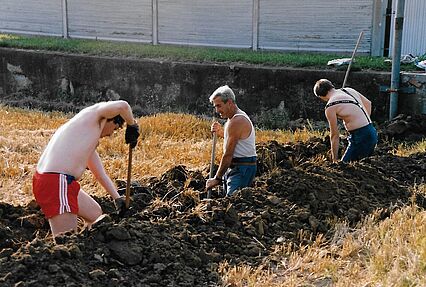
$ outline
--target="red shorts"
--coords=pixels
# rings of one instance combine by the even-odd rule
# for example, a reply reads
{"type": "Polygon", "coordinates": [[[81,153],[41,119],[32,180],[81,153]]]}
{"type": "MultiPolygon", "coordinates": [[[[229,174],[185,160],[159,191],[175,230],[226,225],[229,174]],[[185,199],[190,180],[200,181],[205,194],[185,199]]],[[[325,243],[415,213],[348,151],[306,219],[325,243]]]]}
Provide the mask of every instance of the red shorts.
{"type": "Polygon", "coordinates": [[[33,193],[37,202],[40,206],[47,219],[66,212],[71,213],[78,214],[78,199],[77,199],[80,188],[79,183],[71,176],[59,173],[43,173],[41,174],[36,171],[33,177],[33,193]]]}

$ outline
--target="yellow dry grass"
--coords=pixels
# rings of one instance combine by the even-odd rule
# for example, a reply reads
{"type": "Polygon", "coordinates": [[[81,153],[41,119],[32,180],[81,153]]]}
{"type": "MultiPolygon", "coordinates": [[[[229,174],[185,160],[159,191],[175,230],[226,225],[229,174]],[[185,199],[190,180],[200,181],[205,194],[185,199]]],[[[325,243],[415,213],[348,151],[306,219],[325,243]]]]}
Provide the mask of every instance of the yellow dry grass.
{"type": "Polygon", "coordinates": [[[398,156],[402,156],[402,157],[417,153],[425,153],[426,151],[426,140],[422,140],[410,145],[404,144],[399,144],[397,148],[395,149],[394,154],[398,156]]]}
{"type": "MultiPolygon", "coordinates": [[[[222,274],[226,286],[255,286],[259,287],[298,286],[331,286],[335,287],[358,286],[368,287],[378,286],[426,286],[426,212],[413,204],[394,212],[389,218],[381,222],[377,220],[377,213],[372,215],[356,228],[351,229],[344,223],[336,224],[332,240],[326,241],[320,235],[310,246],[294,246],[290,244],[277,245],[273,254],[274,258],[280,258],[278,265],[272,269],[264,266],[251,267],[247,265],[231,266],[225,262],[221,264],[219,269],[222,274]]],[[[426,196],[426,184],[421,184],[414,187],[415,191],[426,196]]]]}

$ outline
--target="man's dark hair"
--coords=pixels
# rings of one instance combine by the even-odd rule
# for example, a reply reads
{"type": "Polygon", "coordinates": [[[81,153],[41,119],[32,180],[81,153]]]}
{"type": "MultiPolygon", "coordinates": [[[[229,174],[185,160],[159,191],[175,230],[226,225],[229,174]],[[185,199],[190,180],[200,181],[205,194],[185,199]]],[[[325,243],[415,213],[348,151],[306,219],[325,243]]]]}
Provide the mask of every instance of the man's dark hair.
{"type": "Polygon", "coordinates": [[[329,80],[325,79],[319,79],[314,86],[313,90],[314,94],[318,97],[322,97],[326,96],[329,91],[334,88],[335,88],[333,84],[329,80]]]}
{"type": "Polygon", "coordinates": [[[113,118],[107,119],[107,121],[113,121],[114,124],[118,124],[120,128],[122,127],[124,123],[124,119],[119,115],[118,115],[113,118]]]}

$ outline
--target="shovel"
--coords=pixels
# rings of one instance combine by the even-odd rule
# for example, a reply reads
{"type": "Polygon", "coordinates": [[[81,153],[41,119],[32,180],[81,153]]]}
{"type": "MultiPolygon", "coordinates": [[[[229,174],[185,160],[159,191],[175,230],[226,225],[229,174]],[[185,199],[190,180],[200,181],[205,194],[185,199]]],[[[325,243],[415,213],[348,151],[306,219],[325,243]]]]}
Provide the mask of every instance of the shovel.
{"type": "Polygon", "coordinates": [[[356,45],[352,54],[352,56],[347,69],[344,80],[342,86],[343,89],[346,85],[347,80],[351,67],[353,61],[355,56],[355,54],[357,50],[360,43],[361,39],[363,35],[363,31],[361,31],[358,38],[356,45]]]}
{"type": "MultiPolygon", "coordinates": [[[[211,157],[210,166],[210,173],[209,175],[210,179],[214,177],[214,165],[216,153],[216,148],[217,136],[216,132],[213,132],[212,147],[211,157]]],[[[207,199],[210,199],[211,197],[211,189],[210,187],[207,191],[207,199]]]]}
{"type": "Polygon", "coordinates": [[[129,144],[129,152],[128,165],[127,180],[125,196],[125,205],[126,209],[129,209],[130,201],[130,193],[131,177],[132,159],[132,148],[129,144]]]}

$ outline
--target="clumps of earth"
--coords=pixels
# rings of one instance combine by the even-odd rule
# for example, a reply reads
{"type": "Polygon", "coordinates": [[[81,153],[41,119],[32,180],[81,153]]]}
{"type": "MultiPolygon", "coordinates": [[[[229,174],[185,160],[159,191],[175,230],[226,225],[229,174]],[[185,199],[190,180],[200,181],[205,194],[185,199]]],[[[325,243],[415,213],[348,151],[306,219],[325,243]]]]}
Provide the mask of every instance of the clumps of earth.
{"type": "Polygon", "coordinates": [[[382,134],[384,138],[391,138],[393,139],[411,141],[416,140],[420,140],[426,137],[426,114],[422,114],[410,115],[400,114],[391,120],[386,122],[382,125],[382,134]]]}
{"type": "MultiPolygon", "coordinates": [[[[205,183],[208,170],[190,170],[183,166],[175,166],[160,177],[138,180],[137,175],[132,183],[132,197],[131,208],[121,215],[115,214],[113,205],[109,197],[96,198],[108,215],[91,229],[82,228],[79,234],[69,234],[59,237],[56,245],[52,240],[47,223],[37,205],[32,203],[26,206],[13,206],[0,202],[0,285],[5,286],[215,286],[222,284],[218,268],[220,263],[226,260],[230,264],[242,264],[271,266],[276,263],[272,254],[274,245],[293,242],[295,246],[310,243],[310,239],[320,234],[328,238],[333,238],[333,227],[330,222],[345,221],[351,226],[358,225],[368,214],[379,213],[379,220],[386,218],[396,209],[413,201],[422,209],[426,204],[423,194],[415,194],[411,186],[423,180],[426,173],[426,153],[415,154],[408,157],[399,157],[391,154],[382,140],[374,156],[352,164],[334,164],[326,160],[329,149],[328,138],[314,138],[305,143],[281,144],[272,141],[258,146],[258,174],[252,187],[245,188],[230,198],[224,198],[219,190],[214,190],[210,200],[206,200],[205,183]]],[[[118,181],[118,185],[125,186],[125,181],[118,181]]]]}

